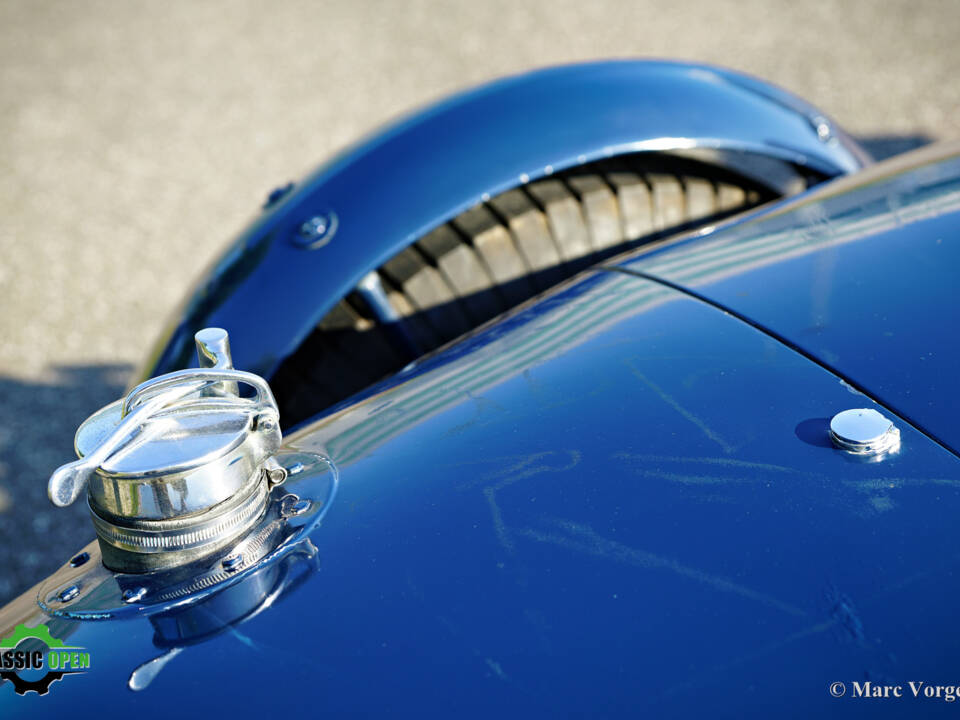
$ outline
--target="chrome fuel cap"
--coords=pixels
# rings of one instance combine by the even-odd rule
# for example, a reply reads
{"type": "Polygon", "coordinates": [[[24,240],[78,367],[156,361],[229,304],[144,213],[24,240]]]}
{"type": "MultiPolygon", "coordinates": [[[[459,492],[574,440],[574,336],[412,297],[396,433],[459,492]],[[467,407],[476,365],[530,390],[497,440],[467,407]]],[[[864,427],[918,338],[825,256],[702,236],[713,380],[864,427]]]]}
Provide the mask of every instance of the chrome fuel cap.
{"type": "Polygon", "coordinates": [[[265,507],[269,488],[283,471],[270,466],[269,458],[280,447],[279,412],[267,383],[257,375],[232,369],[227,334],[219,329],[207,329],[197,334],[196,339],[201,368],[174,372],[150,380],[133,389],[127,396],[98,411],[78,428],[74,445],[80,459],[55,470],[48,484],[49,497],[59,507],[72,503],[86,487],[90,509],[106,567],[127,572],[141,572],[176,566],[197,559],[229,544],[258,520],[265,507]]]}
{"type": "MultiPolygon", "coordinates": [[[[238,398],[202,398],[182,399],[146,418],[119,449],[101,459],[96,469],[87,476],[88,496],[93,507],[101,514],[119,518],[162,520],[205,511],[241,492],[254,478],[261,462],[279,443],[275,415],[249,400],[238,398]]],[[[120,401],[104,409],[79,427],[75,441],[78,457],[91,458],[121,423],[121,405],[120,401]]]]}
{"type": "Polygon", "coordinates": [[[830,436],[835,445],[844,450],[858,455],[879,456],[898,451],[900,444],[900,432],[892,421],[876,410],[867,408],[845,410],[834,416],[830,423],[830,436]]]}

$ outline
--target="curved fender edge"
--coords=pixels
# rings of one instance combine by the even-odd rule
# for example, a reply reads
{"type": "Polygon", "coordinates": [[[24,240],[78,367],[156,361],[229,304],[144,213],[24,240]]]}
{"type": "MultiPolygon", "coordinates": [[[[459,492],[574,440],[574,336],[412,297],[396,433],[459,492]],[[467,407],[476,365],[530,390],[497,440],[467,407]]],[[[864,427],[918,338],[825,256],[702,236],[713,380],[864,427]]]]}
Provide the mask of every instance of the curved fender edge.
{"type": "Polygon", "coordinates": [[[329,309],[367,274],[425,233],[474,205],[515,186],[579,164],[632,152],[706,149],[747,153],[784,161],[830,178],[855,172],[870,162],[866,154],[822,113],[791,94],[752,77],[714,67],[671,62],[634,60],[588,63],[545,69],[501,80],[456,95],[403,120],[344,151],[272,205],[226,249],[185,298],[133,382],[191,365],[194,331],[211,325],[229,330],[235,365],[270,378],[281,362],[295,350],[329,309]],[[301,227],[315,218],[322,230],[313,242],[305,242],[301,227]]]}

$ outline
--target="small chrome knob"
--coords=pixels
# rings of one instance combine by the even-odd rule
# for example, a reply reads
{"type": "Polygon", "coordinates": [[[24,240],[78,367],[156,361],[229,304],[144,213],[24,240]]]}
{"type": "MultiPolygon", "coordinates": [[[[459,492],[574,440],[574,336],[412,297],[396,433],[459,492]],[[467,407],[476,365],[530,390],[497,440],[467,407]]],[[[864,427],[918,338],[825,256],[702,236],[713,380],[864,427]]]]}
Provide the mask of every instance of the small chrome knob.
{"type": "MultiPolygon", "coordinates": [[[[196,332],[195,337],[199,366],[203,368],[233,369],[228,332],[220,328],[206,328],[196,332]]],[[[215,384],[203,392],[207,395],[228,394],[237,395],[239,391],[237,383],[233,382],[215,384]]]]}
{"type": "Polygon", "coordinates": [[[892,422],[882,414],[874,409],[865,408],[847,410],[839,413],[832,418],[830,425],[830,436],[836,446],[848,452],[860,455],[878,456],[898,451],[900,444],[900,432],[892,422]]]}
{"type": "Polygon", "coordinates": [[[197,349],[198,360],[200,367],[226,369],[233,369],[228,333],[220,328],[205,328],[195,333],[195,341],[197,349]]]}
{"type": "Polygon", "coordinates": [[[199,369],[176,371],[144,382],[123,398],[105,407],[86,420],[76,432],[75,446],[79,459],[56,470],[48,482],[48,494],[56,506],[70,505],[86,487],[89,506],[106,565],[119,571],[140,572],[178,565],[222,548],[258,520],[265,506],[269,485],[269,459],[281,443],[278,408],[267,383],[257,375],[232,369],[227,332],[209,328],[196,334],[199,369]],[[253,397],[240,397],[239,386],[252,387],[253,397]]]}

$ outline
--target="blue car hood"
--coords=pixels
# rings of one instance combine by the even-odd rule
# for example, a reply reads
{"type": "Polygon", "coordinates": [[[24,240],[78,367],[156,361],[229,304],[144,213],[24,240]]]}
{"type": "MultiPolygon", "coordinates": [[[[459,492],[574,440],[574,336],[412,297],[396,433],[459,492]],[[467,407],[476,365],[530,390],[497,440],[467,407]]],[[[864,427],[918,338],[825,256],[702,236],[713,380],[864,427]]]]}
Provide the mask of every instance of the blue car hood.
{"type": "Polygon", "coordinates": [[[15,623],[48,623],[54,635],[89,651],[95,662],[86,673],[62,678],[42,698],[0,685],[0,716],[67,716],[83,708],[164,720],[179,713],[282,717],[301,715],[529,716],[816,717],[847,711],[916,716],[954,709],[941,699],[911,698],[908,681],[955,686],[960,657],[954,621],[960,582],[956,544],[960,497],[957,457],[929,435],[956,444],[945,410],[958,381],[950,366],[958,308],[942,302],[958,247],[949,231],[955,211],[956,161],[944,160],[918,172],[877,179],[854,194],[841,184],[706,237],[682,240],[606,271],[595,271],[498,321],[288,438],[289,449],[325,453],[339,469],[341,490],[311,538],[319,564],[304,565],[290,591],[279,593],[272,573],[260,575],[265,601],[255,612],[227,612],[228,601],[154,615],[80,622],[41,614],[29,593],[0,612],[0,637],[15,623]],[[888,415],[901,430],[902,449],[881,462],[860,462],[830,446],[826,422],[838,410],[867,407],[888,415]],[[899,702],[850,698],[864,682],[902,685],[908,696],[899,702]],[[128,690],[132,669],[165,652],[155,678],[138,692],[128,690]]]}
{"type": "MultiPolygon", "coordinates": [[[[0,715],[61,715],[79,708],[109,707],[112,714],[167,718],[181,707],[197,714],[471,716],[574,716],[769,717],[774,707],[799,717],[820,717],[847,702],[829,695],[830,683],[882,678],[947,682],[960,657],[952,624],[960,583],[954,544],[960,499],[956,457],[895,415],[902,434],[902,452],[879,463],[859,463],[829,446],[825,418],[850,407],[872,407],[890,413],[831,372],[748,323],[674,288],[619,272],[594,272],[506,318],[288,438],[290,448],[327,454],[340,470],[340,493],[312,538],[320,563],[268,609],[212,630],[219,606],[198,606],[205,634],[164,666],[152,683],[137,694],[126,688],[132,669],[170,648],[169,627],[188,633],[194,622],[179,615],[85,622],[35,617],[97,658],[88,673],[56,682],[47,697],[19,696],[0,686],[0,715]]],[[[899,709],[897,705],[869,706],[874,715],[899,709]]]]}
{"type": "Polygon", "coordinates": [[[960,400],[960,374],[958,370],[960,309],[956,291],[960,266],[960,152],[957,145],[919,151],[823,187],[797,199],[722,228],[711,235],[685,238],[624,262],[621,268],[672,283],[748,320],[837,373],[954,451],[960,450],[960,427],[955,410],[960,400]]]}

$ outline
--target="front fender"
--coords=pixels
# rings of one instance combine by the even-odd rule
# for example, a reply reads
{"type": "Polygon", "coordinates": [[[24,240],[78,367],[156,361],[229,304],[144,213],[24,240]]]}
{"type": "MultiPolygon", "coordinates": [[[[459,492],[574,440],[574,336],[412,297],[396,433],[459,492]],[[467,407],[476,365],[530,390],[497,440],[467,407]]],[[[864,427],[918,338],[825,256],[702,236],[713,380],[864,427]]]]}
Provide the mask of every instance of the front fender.
{"type": "Polygon", "coordinates": [[[427,232],[492,195],[569,167],[630,152],[711,149],[749,153],[788,162],[812,173],[831,177],[855,171],[869,161],[859,148],[814,108],[786,92],[750,77],[713,67],[658,61],[608,61],[551,68],[505,79],[454,96],[404,120],[345,151],[273,205],[234,241],[190,293],[134,381],[191,364],[194,331],[214,325],[229,330],[236,365],[268,377],[301,343],[327,311],[365,275],[427,232]],[[315,216],[322,218],[327,230],[317,242],[305,243],[300,228],[315,216]]]}

